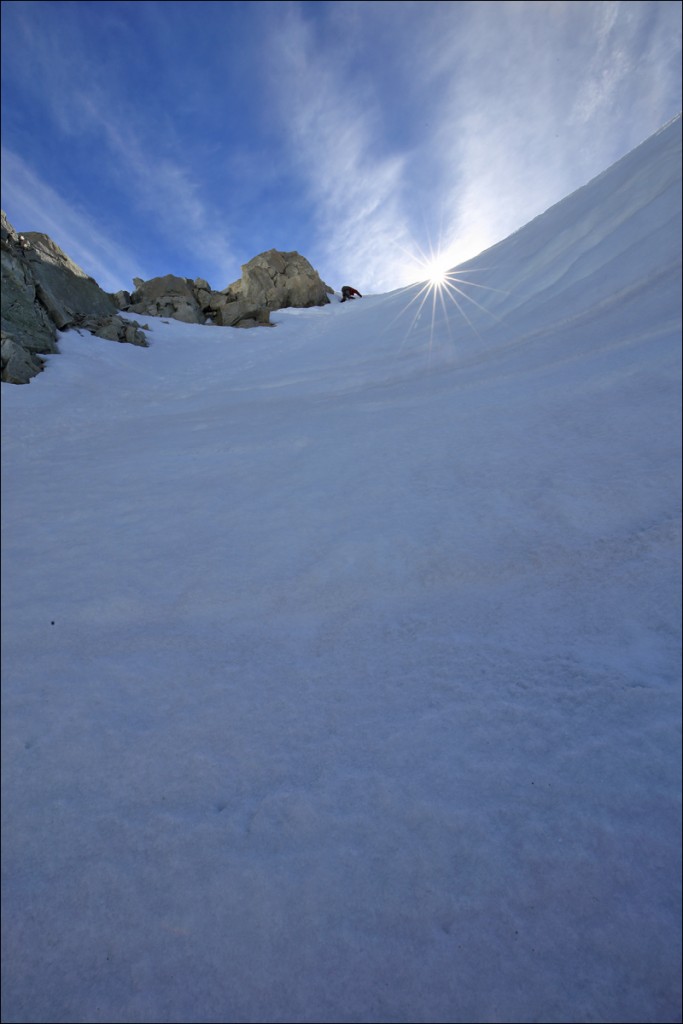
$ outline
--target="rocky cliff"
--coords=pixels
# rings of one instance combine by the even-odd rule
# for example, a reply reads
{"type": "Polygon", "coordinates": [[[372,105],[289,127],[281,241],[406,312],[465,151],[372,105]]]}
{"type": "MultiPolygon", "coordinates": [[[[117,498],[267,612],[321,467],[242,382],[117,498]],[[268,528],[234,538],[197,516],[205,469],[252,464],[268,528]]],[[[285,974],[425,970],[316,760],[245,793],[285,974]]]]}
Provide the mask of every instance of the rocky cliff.
{"type": "Polygon", "coordinates": [[[193,280],[167,275],[146,281],[134,278],[135,292],[106,293],[46,235],[33,232],[19,235],[2,212],[2,381],[24,384],[41,371],[44,362],[39,356],[57,352],[57,331],[78,327],[104,338],[140,345],[148,344],[141,325],[118,315],[118,311],[177,319],[189,323],[213,323],[220,326],[247,328],[270,324],[270,311],[291,306],[304,307],[327,304],[334,290],[324,283],[309,262],[297,252],[268,251],[255,257],[242,267],[242,278],[220,291],[214,291],[204,279],[193,280]]]}
{"type": "Polygon", "coordinates": [[[70,328],[81,328],[102,337],[143,346],[147,343],[140,325],[118,316],[115,300],[105,292],[46,235],[39,233],[18,234],[2,212],[0,241],[2,296],[1,351],[1,381],[18,384],[26,383],[43,369],[44,361],[39,356],[58,352],[56,331],[70,328]]]}

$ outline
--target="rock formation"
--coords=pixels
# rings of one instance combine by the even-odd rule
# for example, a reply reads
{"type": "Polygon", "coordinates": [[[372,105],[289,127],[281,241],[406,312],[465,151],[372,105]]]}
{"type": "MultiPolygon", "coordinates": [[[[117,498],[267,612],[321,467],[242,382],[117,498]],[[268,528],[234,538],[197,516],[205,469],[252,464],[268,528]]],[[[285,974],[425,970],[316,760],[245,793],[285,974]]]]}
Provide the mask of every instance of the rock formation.
{"type": "Polygon", "coordinates": [[[27,257],[28,244],[24,238],[18,235],[2,211],[0,247],[2,282],[2,319],[1,344],[2,380],[14,383],[25,383],[42,370],[43,362],[38,355],[57,352],[55,325],[38,299],[36,282],[31,272],[27,257]]]}
{"type": "Polygon", "coordinates": [[[72,324],[75,316],[88,314],[98,316],[106,316],[116,313],[117,309],[111,296],[102,290],[97,283],[80,268],[44,233],[28,232],[25,237],[29,244],[25,252],[31,274],[36,285],[37,297],[58,329],[62,330],[72,324]]]}
{"type": "Polygon", "coordinates": [[[131,304],[125,307],[128,312],[172,318],[188,323],[204,323],[206,318],[203,314],[201,306],[194,293],[191,281],[171,274],[144,281],[139,278],[134,278],[135,291],[131,297],[131,304]]]}
{"type": "Polygon", "coordinates": [[[96,336],[105,339],[145,347],[149,346],[144,331],[150,329],[147,324],[140,326],[137,322],[126,319],[115,314],[110,316],[99,317],[90,315],[76,317],[70,326],[79,330],[83,329],[96,336]]]}
{"type": "Polygon", "coordinates": [[[26,383],[43,369],[42,354],[57,353],[57,331],[73,327],[81,327],[99,336],[140,345],[148,344],[140,326],[117,316],[117,307],[113,297],[107,294],[46,235],[32,232],[19,236],[2,211],[0,247],[2,276],[2,338],[1,351],[2,381],[18,384],[26,383]]]}
{"type": "Polygon", "coordinates": [[[204,279],[191,280],[171,275],[145,280],[134,278],[135,292],[106,293],[45,234],[32,232],[22,236],[15,231],[2,212],[2,381],[25,384],[42,369],[41,354],[57,353],[56,332],[70,328],[83,329],[106,339],[146,346],[147,341],[140,325],[117,315],[118,310],[151,316],[167,317],[189,323],[212,323],[221,326],[246,328],[270,324],[270,311],[288,307],[307,307],[327,304],[334,290],[325,284],[309,262],[297,252],[267,251],[255,257],[242,267],[242,278],[221,291],[214,291],[204,279]]]}
{"type": "Polygon", "coordinates": [[[116,297],[123,301],[119,308],[138,314],[168,317],[190,323],[204,323],[208,321],[220,326],[247,327],[270,324],[269,312],[286,307],[307,307],[327,304],[334,290],[324,283],[307,259],[296,252],[283,252],[273,249],[256,256],[242,267],[242,278],[220,291],[216,291],[203,279],[192,280],[169,275],[148,280],[134,279],[135,291],[132,296],[120,292],[116,297]]]}
{"type": "MultiPolygon", "coordinates": [[[[199,278],[194,281],[172,275],[167,275],[144,281],[138,278],[134,278],[135,292],[119,307],[127,311],[154,316],[163,316],[189,323],[202,323],[210,322],[220,326],[247,327],[270,324],[269,310],[255,303],[235,299],[224,292],[213,291],[207,281],[199,278]]],[[[118,293],[118,298],[125,299],[125,293],[118,293]]]]}
{"type": "Polygon", "coordinates": [[[273,249],[255,257],[242,267],[242,278],[225,289],[223,293],[230,299],[273,310],[290,307],[308,307],[327,304],[333,289],[324,283],[307,259],[296,252],[283,252],[273,249]]]}

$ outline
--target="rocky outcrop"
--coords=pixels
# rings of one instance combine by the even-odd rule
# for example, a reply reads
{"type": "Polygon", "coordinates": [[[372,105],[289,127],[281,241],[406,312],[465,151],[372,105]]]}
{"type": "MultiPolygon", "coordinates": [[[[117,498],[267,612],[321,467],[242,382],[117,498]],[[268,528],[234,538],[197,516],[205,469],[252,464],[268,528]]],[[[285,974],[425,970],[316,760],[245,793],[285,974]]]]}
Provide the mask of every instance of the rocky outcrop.
{"type": "Polygon", "coordinates": [[[334,290],[324,283],[310,263],[297,252],[283,252],[273,249],[255,257],[243,266],[241,279],[226,288],[222,294],[233,301],[238,301],[272,310],[290,307],[308,307],[328,304],[334,290]]]}
{"type": "Polygon", "coordinates": [[[44,361],[39,356],[58,352],[57,331],[75,327],[82,327],[104,337],[135,344],[147,344],[140,327],[117,316],[117,306],[114,298],[106,293],[45,234],[32,232],[19,236],[2,211],[0,248],[2,261],[2,380],[14,384],[26,383],[43,369],[44,361]]]}
{"type": "Polygon", "coordinates": [[[2,212],[0,245],[2,292],[1,352],[2,380],[12,383],[25,383],[42,370],[43,364],[39,354],[57,353],[55,325],[37,297],[37,287],[27,259],[27,241],[13,229],[2,212]]]}
{"type": "Polygon", "coordinates": [[[121,304],[120,308],[132,313],[166,317],[189,323],[202,323],[210,322],[220,326],[239,327],[249,327],[270,324],[269,310],[261,305],[235,297],[231,293],[214,291],[205,279],[190,280],[172,275],[167,275],[146,281],[134,278],[135,291],[127,304],[121,304]]]}
{"type": "Polygon", "coordinates": [[[144,347],[150,347],[144,331],[149,329],[148,325],[141,325],[136,322],[125,319],[117,314],[101,317],[88,315],[76,318],[71,326],[76,329],[83,329],[96,336],[101,338],[144,347]]]}
{"type": "Polygon", "coordinates": [[[209,308],[209,315],[214,323],[219,326],[246,328],[256,326],[271,325],[270,316],[270,311],[266,308],[241,300],[232,301],[222,293],[214,293],[214,297],[209,308]]]}
{"type": "Polygon", "coordinates": [[[188,323],[204,323],[206,318],[203,314],[201,306],[194,293],[192,281],[171,274],[144,281],[139,278],[134,278],[135,291],[131,297],[131,303],[126,308],[129,312],[175,319],[188,323]]]}
{"type": "Polygon", "coordinates": [[[36,284],[37,297],[58,329],[63,330],[74,322],[75,317],[84,315],[105,316],[117,313],[117,308],[111,296],[102,290],[94,279],[90,277],[78,266],[44,233],[28,232],[25,237],[29,244],[25,252],[31,274],[36,284]]]}
{"type": "Polygon", "coordinates": [[[256,256],[242,267],[242,278],[221,291],[214,291],[205,279],[190,280],[169,274],[146,281],[135,277],[133,294],[123,291],[108,295],[45,234],[34,232],[19,236],[2,212],[2,381],[25,384],[42,369],[44,362],[39,356],[57,352],[57,331],[71,328],[84,329],[100,337],[137,345],[148,345],[141,325],[116,315],[119,310],[150,316],[167,317],[189,323],[213,323],[220,326],[247,328],[270,324],[270,311],[288,307],[307,307],[327,304],[334,290],[325,284],[309,262],[297,252],[283,252],[273,249],[256,256]]]}

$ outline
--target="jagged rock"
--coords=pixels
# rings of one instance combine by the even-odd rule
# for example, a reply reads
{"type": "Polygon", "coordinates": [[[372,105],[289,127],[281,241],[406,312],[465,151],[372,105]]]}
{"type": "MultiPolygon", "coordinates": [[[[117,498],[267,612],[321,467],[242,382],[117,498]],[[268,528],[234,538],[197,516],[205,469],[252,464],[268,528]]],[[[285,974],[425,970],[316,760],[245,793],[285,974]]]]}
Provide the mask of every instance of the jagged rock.
{"type": "Polygon", "coordinates": [[[105,331],[101,336],[138,345],[147,345],[146,340],[138,325],[115,316],[118,306],[114,297],[106,293],[45,234],[33,232],[18,235],[2,211],[0,241],[2,261],[2,380],[14,384],[25,384],[42,369],[44,364],[38,355],[57,353],[57,330],[63,330],[77,323],[89,330],[88,317],[95,332],[105,331]]]}
{"type": "Polygon", "coordinates": [[[144,281],[136,277],[133,282],[136,287],[131,303],[125,308],[130,312],[156,316],[163,316],[189,323],[204,323],[205,319],[201,306],[196,297],[190,280],[171,275],[167,275],[144,281]]]}
{"type": "Polygon", "coordinates": [[[122,290],[110,295],[115,305],[117,310],[127,310],[133,301],[131,295],[128,291],[122,290]]]}
{"type": "Polygon", "coordinates": [[[213,291],[207,281],[198,277],[194,282],[171,274],[146,281],[134,278],[135,291],[130,304],[120,307],[129,312],[166,317],[190,323],[204,323],[208,321],[220,326],[247,327],[269,324],[269,311],[252,302],[234,301],[224,293],[213,291]]]}
{"type": "Polygon", "coordinates": [[[143,327],[135,321],[130,321],[115,314],[108,317],[83,316],[76,319],[73,326],[84,329],[98,337],[109,340],[145,347],[150,347],[144,332],[143,327]]]}
{"type": "Polygon", "coordinates": [[[45,233],[27,232],[25,236],[30,246],[24,251],[36,286],[36,293],[41,303],[60,330],[73,322],[75,316],[87,314],[100,315],[109,315],[116,312],[116,307],[110,295],[102,290],[94,279],[90,277],[78,266],[45,233]]]}
{"type": "Polygon", "coordinates": [[[1,218],[2,227],[1,236],[2,334],[1,377],[3,381],[17,384],[26,383],[42,369],[44,362],[37,357],[39,353],[57,353],[56,326],[38,299],[36,284],[27,260],[27,249],[21,238],[8,221],[3,210],[1,218]]]}
{"type": "Polygon", "coordinates": [[[310,263],[297,252],[283,252],[273,249],[255,257],[243,266],[241,279],[228,286],[223,293],[229,300],[246,302],[251,305],[272,310],[290,307],[306,307],[328,304],[333,289],[324,283],[310,263]]]}
{"type": "Polygon", "coordinates": [[[201,309],[206,315],[210,305],[213,292],[209,283],[203,279],[197,278],[193,283],[193,293],[201,309]]]}
{"type": "Polygon", "coordinates": [[[270,324],[270,310],[242,301],[226,301],[226,297],[219,293],[213,293],[213,303],[209,308],[213,321],[217,326],[242,327],[248,327],[270,324]]]}
{"type": "Polygon", "coordinates": [[[11,336],[2,331],[1,351],[2,381],[14,384],[25,384],[42,370],[44,363],[37,355],[21,345],[11,336]]]}
{"type": "Polygon", "coordinates": [[[309,262],[297,252],[281,252],[274,249],[256,256],[242,267],[242,278],[216,293],[205,279],[192,280],[169,275],[145,281],[134,277],[135,292],[106,293],[45,234],[34,232],[19,236],[2,212],[1,232],[3,308],[2,313],[2,380],[24,384],[44,366],[39,354],[57,353],[56,332],[74,326],[111,340],[147,346],[141,325],[116,316],[118,310],[175,319],[188,323],[212,322],[221,326],[248,328],[270,324],[270,311],[287,307],[305,307],[328,304],[332,289],[324,283],[309,262]]]}

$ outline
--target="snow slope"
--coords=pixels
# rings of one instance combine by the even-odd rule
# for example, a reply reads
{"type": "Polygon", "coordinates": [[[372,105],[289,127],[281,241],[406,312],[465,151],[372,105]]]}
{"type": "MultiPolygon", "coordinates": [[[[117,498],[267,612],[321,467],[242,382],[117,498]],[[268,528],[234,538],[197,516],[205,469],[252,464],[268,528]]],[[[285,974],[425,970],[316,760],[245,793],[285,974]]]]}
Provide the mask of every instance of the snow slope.
{"type": "Polygon", "coordinates": [[[275,328],[243,331],[152,320],[148,350],[66,333],[45,372],[25,387],[2,386],[4,454],[3,1022],[671,1022],[680,1020],[680,118],[607,172],[454,274],[449,289],[430,294],[419,286],[320,309],[279,311],[275,328]]]}

